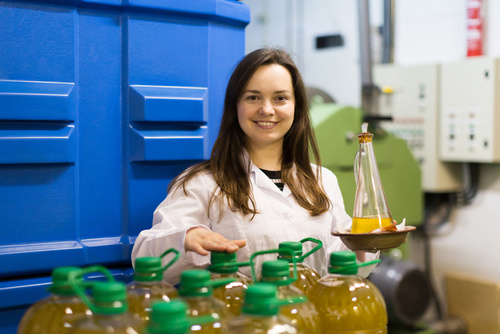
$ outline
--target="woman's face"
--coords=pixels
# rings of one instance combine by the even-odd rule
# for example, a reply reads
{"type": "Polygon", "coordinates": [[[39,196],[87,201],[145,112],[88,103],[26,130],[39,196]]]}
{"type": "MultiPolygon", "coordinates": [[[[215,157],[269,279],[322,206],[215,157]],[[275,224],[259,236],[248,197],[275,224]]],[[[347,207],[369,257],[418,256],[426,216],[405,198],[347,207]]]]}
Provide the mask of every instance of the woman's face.
{"type": "Polygon", "coordinates": [[[295,98],[291,76],[288,70],[283,66],[276,64],[260,66],[250,79],[237,105],[237,112],[239,124],[246,136],[247,143],[251,150],[277,147],[282,148],[283,140],[285,135],[291,127],[294,119],[295,103],[295,98]]]}

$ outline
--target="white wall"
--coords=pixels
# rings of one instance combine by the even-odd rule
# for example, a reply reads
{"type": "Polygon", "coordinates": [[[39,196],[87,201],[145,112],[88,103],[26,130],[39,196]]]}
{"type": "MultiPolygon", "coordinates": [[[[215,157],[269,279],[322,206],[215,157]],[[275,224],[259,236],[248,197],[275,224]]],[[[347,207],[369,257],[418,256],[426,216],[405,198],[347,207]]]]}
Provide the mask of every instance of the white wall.
{"type": "MultiPolygon", "coordinates": [[[[252,22],[247,29],[247,51],[266,45],[281,45],[295,52],[307,85],[315,86],[324,90],[334,97],[339,104],[360,106],[360,75],[359,62],[357,0],[248,0],[252,13],[252,22]],[[314,39],[317,35],[341,33],[345,41],[344,47],[322,50],[314,50],[314,39]]],[[[456,208],[438,236],[432,239],[432,258],[435,281],[443,298],[443,275],[447,272],[456,272],[500,282],[500,262],[497,257],[500,252],[500,164],[483,164],[481,168],[481,182],[477,196],[471,205],[456,208]]],[[[395,64],[412,65],[430,63],[440,63],[464,59],[466,55],[466,0],[396,0],[395,45],[395,64]]],[[[491,56],[500,56],[500,0],[483,0],[486,11],[484,53],[491,56]]],[[[382,6],[380,0],[370,0],[372,24],[377,25],[382,21],[382,6]]]]}

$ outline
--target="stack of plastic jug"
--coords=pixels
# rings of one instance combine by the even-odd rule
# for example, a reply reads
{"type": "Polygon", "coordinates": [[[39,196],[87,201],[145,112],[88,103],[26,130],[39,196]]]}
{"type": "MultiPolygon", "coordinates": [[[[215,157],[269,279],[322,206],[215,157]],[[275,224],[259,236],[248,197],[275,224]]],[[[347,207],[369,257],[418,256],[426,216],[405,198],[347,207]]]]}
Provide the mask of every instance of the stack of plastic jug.
{"type": "Polygon", "coordinates": [[[317,282],[322,277],[312,268],[304,263],[304,259],[320,249],[323,245],[322,241],[312,238],[306,238],[296,242],[292,241],[279,243],[279,254],[278,259],[283,259],[289,261],[290,271],[290,275],[293,275],[293,262],[291,257],[285,252],[281,250],[286,249],[291,250],[296,260],[297,278],[292,284],[303,292],[307,296],[310,290],[317,282]],[[318,244],[310,251],[303,255],[303,243],[309,241],[318,244]]]}
{"type": "Polygon", "coordinates": [[[163,272],[175,262],[179,257],[179,252],[172,248],[166,251],[159,257],[145,257],[137,258],[135,262],[133,281],[127,287],[127,297],[129,304],[129,311],[139,315],[143,320],[148,321],[152,303],[158,301],[168,301],[178,297],[177,289],[167,283],[162,281],[163,277],[163,272]],[[162,260],[166,255],[171,253],[175,253],[175,257],[162,267],[162,260]]]}
{"type": "Polygon", "coordinates": [[[293,324],[300,330],[306,333],[312,333],[322,334],[321,327],[320,318],[315,306],[311,303],[303,292],[291,284],[296,280],[297,274],[295,259],[292,252],[286,248],[279,250],[271,250],[256,252],[250,257],[250,263],[255,281],[257,279],[253,263],[253,259],[257,256],[264,254],[271,253],[287,252],[291,258],[294,266],[293,277],[290,277],[289,265],[288,261],[282,260],[269,261],[263,262],[260,282],[269,283],[275,285],[278,289],[278,297],[281,299],[293,298],[296,300],[302,299],[303,303],[294,303],[280,308],[280,313],[291,319],[293,324]]]}
{"type": "Polygon", "coordinates": [[[214,317],[217,321],[212,324],[193,323],[191,330],[200,333],[224,333],[226,322],[231,316],[224,302],[218,299],[213,296],[213,288],[217,286],[225,285],[235,280],[233,278],[229,278],[213,280],[210,277],[210,273],[205,270],[194,269],[181,272],[181,279],[179,291],[179,298],[186,302],[188,306],[188,312],[190,316],[194,317],[210,315],[214,317]]]}
{"type": "Polygon", "coordinates": [[[194,318],[187,315],[188,306],[183,300],[173,300],[169,302],[154,302],[152,305],[152,310],[150,314],[150,319],[146,328],[145,334],[183,334],[196,333],[199,331],[191,332],[191,326],[196,323],[199,324],[209,324],[217,321],[211,316],[199,317],[194,318]]]}
{"type": "Polygon", "coordinates": [[[89,309],[70,287],[68,279],[70,273],[73,272],[81,273],[81,269],[77,267],[60,267],[53,270],[52,275],[53,282],[49,289],[50,295],[32,305],[23,316],[18,327],[18,334],[58,334],[66,333],[68,329],[72,328],[75,321],[91,313],[89,309]]]}
{"type": "Polygon", "coordinates": [[[243,302],[243,299],[245,292],[249,285],[253,283],[251,279],[238,272],[238,268],[241,266],[248,266],[249,262],[244,262],[238,263],[236,260],[236,253],[216,252],[211,252],[211,264],[207,269],[210,273],[212,279],[233,278],[234,281],[222,286],[215,287],[214,289],[213,296],[223,301],[226,305],[230,313],[236,316],[240,314],[243,302]]]}
{"type": "Polygon", "coordinates": [[[379,262],[378,260],[357,264],[355,252],[347,251],[332,252],[330,256],[329,274],[321,278],[311,291],[310,297],[320,314],[324,334],[387,334],[387,315],[384,298],[375,285],[368,280],[357,275],[358,267],[379,262]]]}
{"type": "Polygon", "coordinates": [[[300,330],[293,324],[291,320],[279,312],[279,308],[283,305],[288,305],[294,300],[282,300],[278,298],[277,289],[276,285],[265,283],[255,283],[248,288],[245,295],[244,302],[241,315],[229,321],[228,327],[229,333],[240,334],[309,334],[309,332],[300,330]]]}
{"type": "Polygon", "coordinates": [[[106,277],[107,281],[96,281],[83,283],[78,278],[79,272],[71,272],[69,275],[69,282],[72,288],[92,312],[92,315],[83,318],[75,322],[72,330],[67,331],[71,334],[98,334],[105,333],[128,334],[139,334],[143,332],[146,323],[137,315],[128,312],[128,305],[125,284],[115,281],[107,269],[100,266],[86,268],[82,270],[82,274],[94,272],[102,272],[106,277]],[[91,294],[91,299],[86,293],[86,288],[90,288],[91,294]]]}

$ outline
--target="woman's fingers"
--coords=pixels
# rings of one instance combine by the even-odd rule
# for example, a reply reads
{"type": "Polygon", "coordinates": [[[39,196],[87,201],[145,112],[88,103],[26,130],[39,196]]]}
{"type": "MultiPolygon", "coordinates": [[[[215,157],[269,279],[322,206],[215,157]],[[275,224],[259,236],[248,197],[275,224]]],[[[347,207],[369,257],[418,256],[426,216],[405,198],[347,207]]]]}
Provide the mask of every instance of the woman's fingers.
{"type": "Polygon", "coordinates": [[[223,251],[232,253],[236,251],[240,248],[246,246],[246,241],[242,239],[240,240],[229,240],[217,233],[208,230],[203,228],[193,228],[187,231],[185,241],[185,247],[186,251],[192,251],[197,253],[201,255],[208,255],[208,251],[217,251],[221,252],[223,251]]]}

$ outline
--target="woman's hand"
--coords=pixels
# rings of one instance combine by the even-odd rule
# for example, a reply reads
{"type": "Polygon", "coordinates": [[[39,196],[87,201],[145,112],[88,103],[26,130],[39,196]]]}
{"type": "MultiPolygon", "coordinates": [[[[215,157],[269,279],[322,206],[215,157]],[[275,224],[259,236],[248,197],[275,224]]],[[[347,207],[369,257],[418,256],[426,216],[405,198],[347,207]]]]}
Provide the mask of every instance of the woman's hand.
{"type": "Polygon", "coordinates": [[[236,251],[240,248],[246,246],[246,240],[229,240],[219,234],[206,229],[198,227],[194,227],[187,231],[185,239],[185,251],[192,251],[202,255],[208,255],[210,251],[225,252],[232,253],[236,251]]]}

